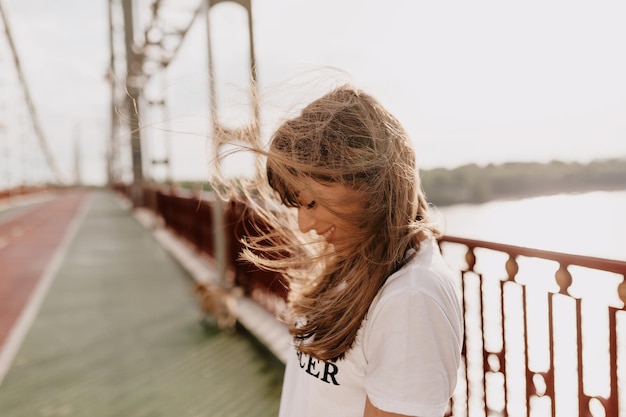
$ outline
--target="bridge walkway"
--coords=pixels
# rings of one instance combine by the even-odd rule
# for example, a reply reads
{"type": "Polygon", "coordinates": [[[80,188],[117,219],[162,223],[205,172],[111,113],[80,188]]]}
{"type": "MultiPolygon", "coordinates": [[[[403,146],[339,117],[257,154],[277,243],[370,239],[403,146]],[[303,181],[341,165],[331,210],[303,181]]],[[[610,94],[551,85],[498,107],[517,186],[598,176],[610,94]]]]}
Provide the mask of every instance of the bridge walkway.
{"type": "Polygon", "coordinates": [[[280,367],[244,332],[227,333],[209,329],[204,324],[190,275],[111,192],[100,190],[77,190],[56,195],[23,208],[0,212],[0,273],[0,417],[62,416],[99,417],[213,417],[226,416],[267,417],[277,415],[282,375],[280,367]],[[22,225],[35,224],[28,230],[22,225]]]}

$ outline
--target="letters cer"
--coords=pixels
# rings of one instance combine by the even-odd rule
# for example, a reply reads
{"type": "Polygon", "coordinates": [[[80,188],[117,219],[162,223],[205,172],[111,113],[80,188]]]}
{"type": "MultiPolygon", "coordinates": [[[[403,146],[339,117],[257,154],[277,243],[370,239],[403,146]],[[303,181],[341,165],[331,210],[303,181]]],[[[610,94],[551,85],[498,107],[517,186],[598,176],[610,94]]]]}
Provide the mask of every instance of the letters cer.
{"type": "Polygon", "coordinates": [[[335,377],[339,370],[337,366],[333,363],[320,361],[307,355],[305,355],[301,352],[296,352],[298,359],[300,367],[313,377],[320,379],[324,382],[331,383],[331,379],[334,385],[340,385],[335,377]],[[316,371],[316,367],[320,362],[324,364],[323,376],[320,378],[321,371],[319,370],[316,371]]]}

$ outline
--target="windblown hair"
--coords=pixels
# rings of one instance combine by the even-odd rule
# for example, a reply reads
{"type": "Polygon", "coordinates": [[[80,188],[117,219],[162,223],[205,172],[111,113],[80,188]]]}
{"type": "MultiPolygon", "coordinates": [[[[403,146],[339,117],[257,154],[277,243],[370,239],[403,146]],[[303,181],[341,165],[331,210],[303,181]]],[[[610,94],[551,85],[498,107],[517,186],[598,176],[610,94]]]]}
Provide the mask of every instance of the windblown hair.
{"type": "MultiPolygon", "coordinates": [[[[399,122],[372,96],[348,86],[342,86],[309,104],[298,116],[282,124],[271,138],[266,167],[268,184],[286,207],[299,207],[297,184],[309,179],[323,184],[340,184],[355,191],[361,200],[362,212],[347,216],[336,207],[342,202],[316,202],[358,227],[349,251],[341,252],[310,235],[307,242],[302,235],[282,225],[272,224],[273,230],[247,242],[244,258],[263,268],[279,271],[289,280],[289,303],[293,319],[289,325],[298,350],[321,360],[340,360],[353,346],[358,332],[374,298],[389,276],[403,265],[420,247],[420,241],[426,237],[437,237],[440,233],[431,218],[429,205],[422,190],[414,151],[407,134],[399,122]]],[[[281,216],[297,216],[295,210],[286,210],[281,216]]]]}

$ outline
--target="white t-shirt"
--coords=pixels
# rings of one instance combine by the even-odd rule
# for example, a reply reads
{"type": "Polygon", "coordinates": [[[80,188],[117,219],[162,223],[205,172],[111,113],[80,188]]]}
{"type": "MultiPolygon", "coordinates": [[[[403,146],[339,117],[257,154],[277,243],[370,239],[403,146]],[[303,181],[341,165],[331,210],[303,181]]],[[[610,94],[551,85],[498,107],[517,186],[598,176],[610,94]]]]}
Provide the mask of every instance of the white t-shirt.
{"type": "Polygon", "coordinates": [[[441,417],[455,388],[461,352],[463,330],[461,309],[453,275],[444,261],[435,240],[423,241],[419,252],[409,263],[390,276],[375,298],[357,335],[356,343],[343,360],[332,363],[321,361],[292,349],[286,366],[279,417],[362,417],[367,395],[374,406],[385,411],[411,416],[428,417],[441,417]]]}

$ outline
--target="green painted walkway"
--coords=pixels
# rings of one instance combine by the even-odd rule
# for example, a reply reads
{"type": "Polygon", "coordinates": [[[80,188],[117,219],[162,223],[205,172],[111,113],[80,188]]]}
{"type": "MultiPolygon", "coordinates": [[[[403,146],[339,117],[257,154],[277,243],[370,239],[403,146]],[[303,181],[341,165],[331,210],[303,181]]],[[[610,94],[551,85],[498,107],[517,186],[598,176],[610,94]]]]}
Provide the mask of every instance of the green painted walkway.
{"type": "Polygon", "coordinates": [[[201,316],[192,288],[192,280],[178,264],[110,193],[97,190],[88,201],[85,213],[37,316],[0,388],[0,417],[72,416],[85,417],[168,417],[277,416],[282,374],[246,335],[206,331],[201,324],[201,316]]]}

